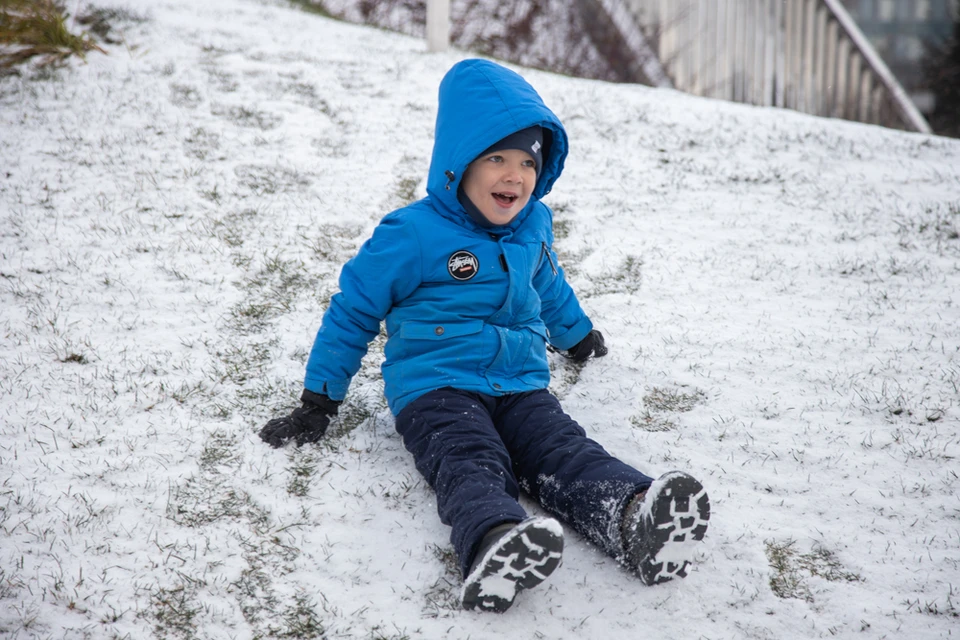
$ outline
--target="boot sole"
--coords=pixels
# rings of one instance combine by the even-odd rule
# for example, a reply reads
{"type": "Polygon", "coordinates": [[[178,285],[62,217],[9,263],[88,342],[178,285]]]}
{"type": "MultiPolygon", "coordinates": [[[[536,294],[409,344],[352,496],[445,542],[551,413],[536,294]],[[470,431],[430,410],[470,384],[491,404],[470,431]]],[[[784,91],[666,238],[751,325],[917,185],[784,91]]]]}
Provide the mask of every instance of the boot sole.
{"type": "Polygon", "coordinates": [[[681,472],[673,472],[662,477],[650,487],[652,502],[651,512],[643,514],[644,544],[646,552],[638,564],[637,569],[643,582],[648,585],[664,583],[673,579],[686,577],[688,568],[696,552],[697,543],[705,537],[710,516],[709,498],[702,484],[691,476],[681,472]]]}
{"type": "Polygon", "coordinates": [[[487,554],[465,581],[461,595],[462,607],[468,610],[478,609],[499,613],[506,611],[513,603],[519,591],[535,587],[548,577],[561,564],[563,547],[562,527],[556,520],[544,518],[532,518],[519,524],[502,538],[487,554]]]}

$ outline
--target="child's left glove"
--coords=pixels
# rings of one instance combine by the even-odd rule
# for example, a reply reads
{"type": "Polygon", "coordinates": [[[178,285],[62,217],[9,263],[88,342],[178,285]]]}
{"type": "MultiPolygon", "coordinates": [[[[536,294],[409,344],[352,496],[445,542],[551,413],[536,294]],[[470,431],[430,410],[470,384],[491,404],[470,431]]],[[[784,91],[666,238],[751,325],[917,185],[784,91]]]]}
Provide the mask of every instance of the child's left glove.
{"type": "Polygon", "coordinates": [[[319,394],[304,390],[301,396],[302,406],[293,410],[289,415],[271,420],[263,427],[259,433],[260,438],[273,447],[277,448],[282,446],[292,439],[296,439],[297,447],[305,443],[318,441],[325,433],[329,424],[331,417],[337,414],[341,402],[332,400],[325,395],[319,394]]]}
{"type": "Polygon", "coordinates": [[[567,351],[567,357],[577,362],[584,362],[592,355],[596,357],[602,357],[608,353],[602,333],[598,330],[594,329],[589,332],[586,337],[573,347],[567,351]]]}

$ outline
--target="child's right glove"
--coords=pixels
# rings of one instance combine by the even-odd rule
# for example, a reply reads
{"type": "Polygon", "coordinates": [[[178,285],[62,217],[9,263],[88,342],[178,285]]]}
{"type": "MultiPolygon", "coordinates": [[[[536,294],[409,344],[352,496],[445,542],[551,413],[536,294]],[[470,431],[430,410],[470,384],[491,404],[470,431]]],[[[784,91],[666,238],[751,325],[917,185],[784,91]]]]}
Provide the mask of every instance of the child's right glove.
{"type": "Polygon", "coordinates": [[[599,330],[593,329],[587,335],[587,336],[576,345],[567,351],[567,357],[577,362],[584,362],[592,355],[596,357],[601,357],[607,354],[608,350],[605,346],[603,335],[599,330]]]}
{"type": "Polygon", "coordinates": [[[325,433],[329,424],[331,417],[337,414],[341,402],[332,400],[325,395],[319,394],[304,390],[301,396],[302,406],[293,410],[289,415],[271,420],[263,427],[259,433],[260,438],[271,446],[277,448],[282,446],[292,439],[296,439],[297,447],[305,443],[318,441],[325,433]]]}

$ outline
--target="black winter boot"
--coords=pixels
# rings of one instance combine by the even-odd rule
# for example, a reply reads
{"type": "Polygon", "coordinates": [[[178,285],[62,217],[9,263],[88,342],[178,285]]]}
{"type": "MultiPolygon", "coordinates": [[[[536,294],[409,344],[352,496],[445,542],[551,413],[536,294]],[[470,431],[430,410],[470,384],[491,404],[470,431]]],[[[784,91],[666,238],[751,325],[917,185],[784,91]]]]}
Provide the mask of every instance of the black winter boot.
{"type": "Polygon", "coordinates": [[[509,608],[520,590],[533,588],[549,576],[561,563],[563,544],[563,531],[559,522],[550,518],[533,517],[518,523],[511,523],[494,527],[484,537],[475,556],[461,593],[462,606],[468,610],[479,609],[501,613],[509,608]]]}
{"type": "Polygon", "coordinates": [[[632,501],[625,510],[622,525],[624,555],[622,561],[637,572],[644,583],[650,585],[662,583],[677,577],[686,577],[687,569],[694,557],[698,544],[705,536],[710,516],[709,498],[701,483],[688,474],[672,470],[655,481],[645,493],[632,501]]]}

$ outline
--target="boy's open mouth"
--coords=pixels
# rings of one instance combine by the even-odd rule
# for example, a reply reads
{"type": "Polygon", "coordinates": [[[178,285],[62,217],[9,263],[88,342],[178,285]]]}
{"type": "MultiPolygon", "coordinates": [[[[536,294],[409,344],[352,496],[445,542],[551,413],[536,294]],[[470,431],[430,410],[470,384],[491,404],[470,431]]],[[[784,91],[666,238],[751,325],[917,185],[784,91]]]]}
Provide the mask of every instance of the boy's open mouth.
{"type": "Polygon", "coordinates": [[[493,193],[493,197],[501,204],[510,205],[516,200],[517,200],[518,196],[509,194],[493,193]]]}

